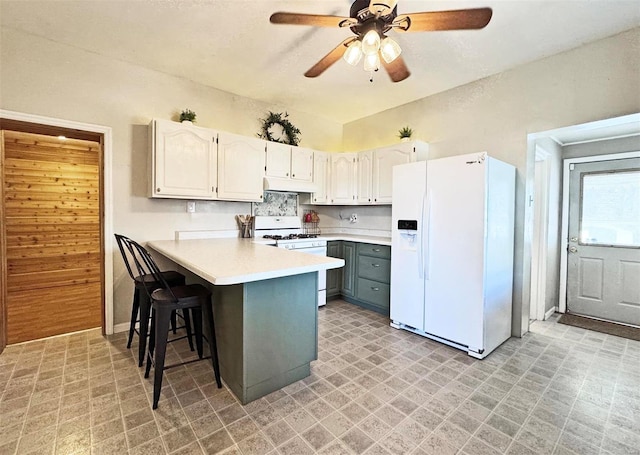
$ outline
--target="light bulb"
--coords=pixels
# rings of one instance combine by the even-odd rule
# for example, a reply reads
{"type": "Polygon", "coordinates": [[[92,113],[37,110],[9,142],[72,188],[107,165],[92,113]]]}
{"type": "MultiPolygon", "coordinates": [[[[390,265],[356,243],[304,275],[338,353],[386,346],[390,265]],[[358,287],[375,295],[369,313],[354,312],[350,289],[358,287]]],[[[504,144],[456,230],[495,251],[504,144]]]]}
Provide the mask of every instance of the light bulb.
{"type": "Polygon", "coordinates": [[[363,54],[362,51],[362,43],[358,40],[356,40],[350,44],[349,44],[343,56],[344,60],[351,65],[356,66],[361,59],[363,54]]]}
{"type": "Polygon", "coordinates": [[[380,47],[380,52],[382,56],[386,63],[390,63],[396,59],[401,53],[401,49],[397,42],[386,36],[382,41],[380,47]]]}
{"type": "Polygon", "coordinates": [[[377,54],[380,47],[380,37],[378,33],[375,29],[371,29],[364,36],[362,40],[362,50],[365,55],[377,54]]]}
{"type": "Polygon", "coordinates": [[[364,64],[364,70],[367,71],[376,71],[379,69],[380,65],[380,59],[377,53],[373,54],[371,54],[365,55],[364,64]]]}

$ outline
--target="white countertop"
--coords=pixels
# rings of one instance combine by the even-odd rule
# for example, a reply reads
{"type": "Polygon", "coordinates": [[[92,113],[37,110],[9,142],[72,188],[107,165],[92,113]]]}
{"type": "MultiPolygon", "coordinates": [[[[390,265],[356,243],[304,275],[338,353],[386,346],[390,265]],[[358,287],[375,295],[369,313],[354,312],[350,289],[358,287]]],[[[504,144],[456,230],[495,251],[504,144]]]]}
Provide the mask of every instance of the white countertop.
{"type": "Polygon", "coordinates": [[[147,245],[183,267],[215,285],[230,285],[319,271],[336,268],[344,266],[344,260],[298,252],[252,242],[253,239],[223,239],[162,240],[148,242],[147,245]]]}

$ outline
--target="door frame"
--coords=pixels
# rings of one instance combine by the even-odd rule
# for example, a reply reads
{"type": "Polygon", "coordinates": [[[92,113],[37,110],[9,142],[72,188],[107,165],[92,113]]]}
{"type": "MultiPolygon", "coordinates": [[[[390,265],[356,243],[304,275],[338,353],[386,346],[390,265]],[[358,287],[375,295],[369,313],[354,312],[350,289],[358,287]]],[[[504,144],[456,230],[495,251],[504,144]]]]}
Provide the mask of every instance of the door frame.
{"type": "Polygon", "coordinates": [[[551,154],[538,144],[535,144],[535,168],[534,179],[535,183],[534,202],[534,232],[532,236],[532,262],[531,267],[532,273],[531,288],[530,315],[533,307],[536,320],[542,321],[546,319],[545,308],[546,304],[547,268],[547,261],[549,206],[549,192],[551,168],[550,158],[551,154]],[[541,163],[539,169],[537,163],[541,163]],[[536,237],[535,231],[539,232],[536,237]],[[535,269],[536,275],[532,274],[535,269]],[[537,212],[540,216],[536,217],[537,212]]]}
{"type": "Polygon", "coordinates": [[[630,158],[640,158],[640,151],[633,152],[629,152],[573,158],[563,160],[562,202],[561,240],[559,290],[559,306],[558,311],[561,313],[566,313],[567,305],[567,282],[568,260],[568,226],[569,222],[568,218],[569,208],[569,185],[570,171],[573,164],[582,163],[616,160],[630,158]]]}
{"type": "MultiPolygon", "coordinates": [[[[103,192],[102,196],[103,210],[103,236],[104,262],[103,266],[104,274],[104,313],[103,317],[104,323],[103,332],[108,335],[112,335],[114,326],[113,319],[113,213],[112,184],[112,128],[105,126],[43,116],[0,109],[0,118],[55,127],[69,128],[103,135],[103,192]]],[[[6,342],[6,327],[0,327],[0,346],[4,346],[6,342]]],[[[5,298],[0,304],[0,310],[3,316],[3,325],[6,324],[6,315],[5,298]]]]}

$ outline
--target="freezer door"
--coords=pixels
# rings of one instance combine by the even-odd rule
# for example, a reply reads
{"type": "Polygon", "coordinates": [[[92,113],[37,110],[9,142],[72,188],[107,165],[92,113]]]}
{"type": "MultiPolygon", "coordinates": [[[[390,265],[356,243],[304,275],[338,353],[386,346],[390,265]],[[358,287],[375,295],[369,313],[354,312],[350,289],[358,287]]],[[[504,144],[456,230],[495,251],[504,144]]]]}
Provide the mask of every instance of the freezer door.
{"type": "Polygon", "coordinates": [[[392,232],[390,318],[396,323],[401,323],[420,330],[424,330],[424,255],[421,246],[423,238],[423,217],[425,206],[424,198],[426,187],[427,168],[426,161],[393,166],[392,197],[392,232]]]}
{"type": "Polygon", "coordinates": [[[485,232],[486,187],[485,182],[486,164],[483,159],[476,159],[477,155],[464,155],[429,161],[427,176],[427,201],[425,235],[426,303],[425,308],[425,332],[430,333],[469,347],[483,349],[483,304],[485,232]]]}

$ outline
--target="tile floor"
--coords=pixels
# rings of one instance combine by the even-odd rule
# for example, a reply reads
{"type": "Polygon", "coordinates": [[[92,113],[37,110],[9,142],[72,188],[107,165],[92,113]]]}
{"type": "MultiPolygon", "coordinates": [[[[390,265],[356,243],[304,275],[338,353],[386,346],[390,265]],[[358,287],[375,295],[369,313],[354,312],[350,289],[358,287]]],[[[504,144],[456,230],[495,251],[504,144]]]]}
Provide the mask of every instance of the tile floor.
{"type": "MultiPolygon", "coordinates": [[[[151,387],[134,361],[135,350],[126,350],[124,333],[106,339],[93,331],[8,347],[0,357],[0,454],[56,453],[65,454],[212,454],[443,454],[640,454],[640,343],[558,324],[555,320],[533,324],[531,332],[521,339],[511,339],[483,361],[475,360],[456,350],[409,333],[389,328],[388,319],[336,300],[320,310],[319,360],[312,364],[312,376],[243,407],[226,389],[216,390],[209,363],[201,362],[167,371],[159,409],[152,413],[149,399],[151,387]]],[[[184,340],[169,349],[172,358],[191,355],[184,340]]]]}

